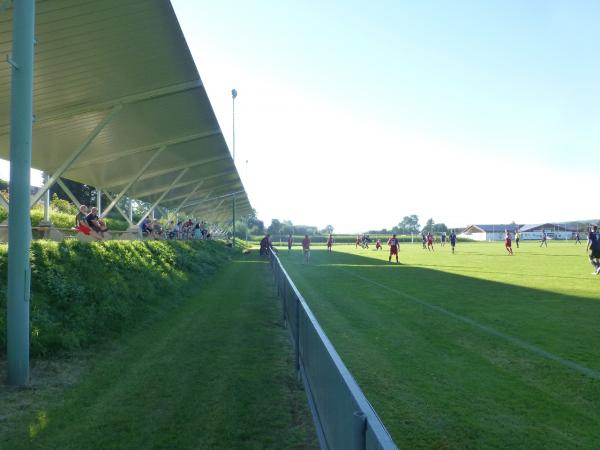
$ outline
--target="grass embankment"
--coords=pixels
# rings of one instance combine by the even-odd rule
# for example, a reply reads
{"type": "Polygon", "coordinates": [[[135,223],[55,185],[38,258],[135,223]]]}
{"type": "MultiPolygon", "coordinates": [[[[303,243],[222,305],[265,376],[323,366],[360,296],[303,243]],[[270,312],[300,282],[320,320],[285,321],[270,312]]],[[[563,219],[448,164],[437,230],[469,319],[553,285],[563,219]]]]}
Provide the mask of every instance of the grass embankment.
{"type": "Polygon", "coordinates": [[[61,399],[56,398],[16,424],[0,445],[1,449],[161,448],[278,449],[315,447],[315,439],[305,398],[293,373],[289,337],[281,325],[268,265],[251,254],[234,260],[179,308],[170,312],[154,324],[119,342],[116,349],[100,355],[78,385],[66,392],[61,399]]]}
{"type": "Polygon", "coordinates": [[[513,256],[507,256],[502,243],[460,244],[453,256],[448,246],[429,253],[418,244],[401,246],[400,265],[387,263],[387,252],[357,249],[352,246],[335,246],[332,255],[320,250],[313,251],[311,265],[302,265],[300,252],[281,252],[283,262],[356,379],[401,448],[597,448],[600,438],[600,330],[598,324],[600,313],[599,277],[593,276],[583,246],[551,241],[548,248],[539,248],[539,243],[522,243],[513,256]]]}
{"type": "MultiPolygon", "coordinates": [[[[120,241],[84,243],[73,240],[67,240],[60,243],[45,241],[33,241],[31,248],[32,283],[31,308],[31,352],[33,356],[46,355],[61,351],[81,348],[115,335],[154,315],[157,310],[172,308],[179,303],[192,282],[201,282],[209,278],[229,257],[222,245],[216,242],[120,241]]],[[[0,248],[0,311],[6,311],[7,246],[3,244],[0,248]]],[[[0,316],[0,356],[5,352],[5,314],[0,316]]]]}

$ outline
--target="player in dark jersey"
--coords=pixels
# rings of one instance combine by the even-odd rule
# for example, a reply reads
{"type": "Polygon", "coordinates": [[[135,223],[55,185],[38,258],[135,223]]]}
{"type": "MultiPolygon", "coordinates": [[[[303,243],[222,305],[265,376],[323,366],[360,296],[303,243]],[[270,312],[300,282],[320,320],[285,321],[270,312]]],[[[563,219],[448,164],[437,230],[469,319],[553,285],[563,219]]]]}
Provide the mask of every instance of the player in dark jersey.
{"type": "Polygon", "coordinates": [[[359,245],[362,245],[360,236],[357,236],[355,244],[355,249],[358,248],[359,245]]]}
{"type": "Polygon", "coordinates": [[[590,262],[595,269],[592,274],[596,275],[600,274],[600,233],[598,233],[598,228],[595,224],[590,231],[588,235],[588,239],[587,248],[590,252],[589,257],[590,262]]]}
{"type": "Polygon", "coordinates": [[[446,234],[447,233],[443,232],[441,234],[441,246],[444,247],[446,242],[446,234]]]}
{"type": "Polygon", "coordinates": [[[399,247],[399,241],[396,237],[396,234],[392,234],[394,235],[388,240],[388,245],[390,249],[389,262],[391,262],[392,257],[394,254],[396,258],[396,262],[399,263],[398,255],[399,247]]]}
{"type": "Polygon", "coordinates": [[[576,232],[575,237],[575,244],[582,244],[581,241],[580,237],[580,233],[578,232],[576,232]]]}
{"type": "Polygon", "coordinates": [[[509,255],[513,255],[512,246],[512,237],[510,231],[506,230],[505,230],[505,247],[509,255]]]}
{"type": "Polygon", "coordinates": [[[456,235],[454,231],[455,230],[453,230],[450,235],[450,242],[452,250],[453,255],[455,251],[456,239],[457,241],[456,235]]]}
{"type": "Polygon", "coordinates": [[[332,247],[334,240],[332,234],[329,234],[327,241],[327,248],[328,252],[332,252],[332,247]]]}
{"type": "Polygon", "coordinates": [[[302,242],[302,246],[304,258],[305,263],[308,264],[310,259],[310,238],[306,234],[305,237],[302,242]]]}
{"type": "Polygon", "coordinates": [[[291,233],[290,233],[287,240],[288,251],[288,255],[290,254],[293,243],[293,237],[291,233]]]}
{"type": "Polygon", "coordinates": [[[425,234],[426,233],[422,233],[422,245],[423,249],[426,249],[427,238],[425,234]]]}
{"type": "Polygon", "coordinates": [[[542,235],[540,247],[544,246],[544,244],[547,248],[547,235],[544,229],[542,232],[542,235]]]}

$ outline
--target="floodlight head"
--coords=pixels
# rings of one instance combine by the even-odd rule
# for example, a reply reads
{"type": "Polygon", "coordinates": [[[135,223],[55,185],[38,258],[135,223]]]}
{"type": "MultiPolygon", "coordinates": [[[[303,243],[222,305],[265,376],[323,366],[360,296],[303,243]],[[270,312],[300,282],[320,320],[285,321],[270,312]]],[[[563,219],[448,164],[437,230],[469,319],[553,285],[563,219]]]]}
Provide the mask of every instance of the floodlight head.
{"type": "Polygon", "coordinates": [[[232,92],[232,97],[234,100],[237,96],[237,91],[236,89],[232,89],[231,94],[232,92]]]}

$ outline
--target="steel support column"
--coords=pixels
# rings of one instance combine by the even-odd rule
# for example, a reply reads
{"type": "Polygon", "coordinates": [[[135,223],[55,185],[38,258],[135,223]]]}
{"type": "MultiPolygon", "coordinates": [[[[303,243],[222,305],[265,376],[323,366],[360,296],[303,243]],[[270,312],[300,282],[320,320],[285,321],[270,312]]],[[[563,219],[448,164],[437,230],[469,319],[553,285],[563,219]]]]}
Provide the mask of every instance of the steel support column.
{"type": "Polygon", "coordinates": [[[101,200],[102,196],[102,192],[100,189],[96,189],[96,201],[97,215],[100,216],[102,215],[102,202],[101,200]]]}
{"type": "Polygon", "coordinates": [[[12,65],[11,92],[10,156],[10,191],[12,208],[9,217],[8,278],[7,313],[7,342],[8,384],[13,385],[26,385],[29,380],[29,349],[30,273],[29,251],[31,235],[30,212],[30,180],[33,112],[32,102],[33,96],[34,36],[35,22],[35,0],[20,0],[13,3],[13,39],[12,54],[8,62],[12,65]]]}
{"type": "Polygon", "coordinates": [[[232,248],[235,248],[235,230],[236,210],[236,198],[235,194],[233,194],[232,199],[232,227],[233,231],[232,236],[232,248]]]}
{"type": "MultiPolygon", "coordinates": [[[[50,189],[49,189],[45,191],[44,200],[44,220],[43,218],[44,223],[49,224],[50,222],[50,189]]],[[[48,174],[44,173],[43,178],[44,181],[47,181],[48,177],[48,174]]]]}

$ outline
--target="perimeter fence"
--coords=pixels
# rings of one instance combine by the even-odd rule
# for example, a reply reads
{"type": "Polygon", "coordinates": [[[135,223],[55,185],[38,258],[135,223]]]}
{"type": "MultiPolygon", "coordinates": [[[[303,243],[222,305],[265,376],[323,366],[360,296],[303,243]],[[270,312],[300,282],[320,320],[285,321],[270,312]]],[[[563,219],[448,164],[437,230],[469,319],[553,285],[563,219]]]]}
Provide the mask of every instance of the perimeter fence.
{"type": "Polygon", "coordinates": [[[385,427],[328,338],[309,307],[285,270],[278,257],[272,251],[271,256],[271,264],[278,293],[282,301],[283,320],[290,332],[294,344],[296,369],[303,382],[315,424],[321,448],[326,449],[360,450],[373,449],[391,450],[397,448],[385,427]]]}

